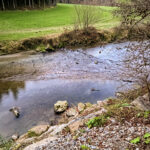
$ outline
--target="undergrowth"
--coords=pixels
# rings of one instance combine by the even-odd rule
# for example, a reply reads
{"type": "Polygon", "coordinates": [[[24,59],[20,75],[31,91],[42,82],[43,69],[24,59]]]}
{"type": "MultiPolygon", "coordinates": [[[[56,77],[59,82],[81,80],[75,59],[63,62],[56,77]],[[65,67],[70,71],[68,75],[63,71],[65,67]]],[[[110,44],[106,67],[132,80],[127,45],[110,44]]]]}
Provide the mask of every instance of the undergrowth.
{"type": "Polygon", "coordinates": [[[8,140],[4,139],[1,135],[0,137],[0,149],[5,150],[9,150],[13,144],[13,141],[12,140],[8,140]]]}

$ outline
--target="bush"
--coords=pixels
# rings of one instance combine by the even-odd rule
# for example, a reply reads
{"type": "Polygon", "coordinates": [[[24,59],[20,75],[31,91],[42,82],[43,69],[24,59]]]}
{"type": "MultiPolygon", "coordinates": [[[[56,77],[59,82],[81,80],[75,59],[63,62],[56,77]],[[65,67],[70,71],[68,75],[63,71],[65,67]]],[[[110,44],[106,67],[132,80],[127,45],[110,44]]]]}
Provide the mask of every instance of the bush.
{"type": "Polygon", "coordinates": [[[104,126],[105,123],[106,125],[108,117],[105,115],[101,115],[101,116],[93,118],[93,119],[90,120],[85,124],[89,127],[87,128],[98,127],[104,126]]]}

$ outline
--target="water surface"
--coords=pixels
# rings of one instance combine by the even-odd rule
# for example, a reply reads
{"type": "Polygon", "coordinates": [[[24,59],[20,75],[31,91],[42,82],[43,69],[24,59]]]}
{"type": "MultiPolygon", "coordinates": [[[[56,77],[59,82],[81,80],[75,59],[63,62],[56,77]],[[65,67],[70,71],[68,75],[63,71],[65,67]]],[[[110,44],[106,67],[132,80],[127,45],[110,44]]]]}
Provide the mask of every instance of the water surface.
{"type": "Polygon", "coordinates": [[[122,60],[124,56],[128,43],[122,43],[120,44],[109,44],[103,47],[92,48],[85,50],[80,49],[76,51],[64,50],[56,52],[57,53],[47,54],[28,55],[18,56],[15,55],[0,57],[0,124],[0,134],[5,137],[9,137],[15,133],[21,134],[25,132],[33,126],[38,124],[42,124],[49,123],[53,120],[55,120],[58,116],[55,115],[53,108],[54,103],[58,100],[67,100],[71,106],[71,104],[76,104],[79,102],[87,102],[96,103],[97,100],[102,100],[106,98],[115,96],[115,93],[123,82],[117,77],[122,67],[122,60]],[[9,110],[9,109],[14,106],[20,107],[21,114],[20,118],[16,119],[13,115],[9,110]],[[96,91],[90,90],[94,88],[96,91]]]}

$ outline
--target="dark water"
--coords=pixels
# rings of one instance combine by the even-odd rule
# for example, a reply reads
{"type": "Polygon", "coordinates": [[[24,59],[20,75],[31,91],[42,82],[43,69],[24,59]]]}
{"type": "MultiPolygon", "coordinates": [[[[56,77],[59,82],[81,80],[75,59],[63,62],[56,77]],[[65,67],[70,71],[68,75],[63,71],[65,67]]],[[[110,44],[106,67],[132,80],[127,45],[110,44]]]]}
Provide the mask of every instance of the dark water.
{"type": "Polygon", "coordinates": [[[76,104],[79,102],[87,102],[96,103],[97,100],[102,100],[106,98],[114,96],[122,82],[117,78],[121,65],[121,61],[124,55],[126,49],[125,47],[129,43],[124,43],[120,44],[109,44],[104,47],[98,47],[86,50],[70,51],[60,51],[52,54],[42,55],[43,54],[33,55],[13,56],[1,57],[0,60],[0,129],[0,135],[5,137],[9,137],[15,133],[21,134],[25,132],[33,126],[39,124],[48,123],[51,121],[56,119],[58,117],[54,114],[53,107],[54,103],[58,100],[67,100],[71,106],[71,104],[76,104]],[[17,120],[9,110],[13,106],[19,107],[21,111],[21,116],[17,120]],[[98,91],[92,91],[93,88],[98,91]]]}
{"type": "Polygon", "coordinates": [[[0,82],[1,87],[0,96],[0,133],[4,136],[10,136],[15,133],[22,133],[26,131],[31,127],[39,123],[46,122],[50,122],[50,120],[54,120],[56,116],[53,111],[53,104],[58,100],[67,100],[71,104],[75,104],[79,102],[89,102],[94,103],[98,100],[101,100],[114,95],[116,90],[119,83],[114,81],[89,80],[83,79],[85,80],[71,80],[51,79],[53,80],[30,81],[24,81],[26,82],[20,81],[21,82],[12,81],[0,82]],[[21,116],[19,119],[15,119],[14,115],[8,110],[14,106],[20,107],[21,111],[21,116]],[[92,87],[100,91],[91,91],[92,87]]]}

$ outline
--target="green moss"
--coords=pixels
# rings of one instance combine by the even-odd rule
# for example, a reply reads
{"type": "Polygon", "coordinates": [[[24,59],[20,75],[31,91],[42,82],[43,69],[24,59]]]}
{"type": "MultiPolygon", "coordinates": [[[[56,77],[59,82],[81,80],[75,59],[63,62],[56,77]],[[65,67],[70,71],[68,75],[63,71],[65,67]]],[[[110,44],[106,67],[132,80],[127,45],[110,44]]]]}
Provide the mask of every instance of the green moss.
{"type": "Polygon", "coordinates": [[[89,147],[85,145],[82,145],[80,146],[81,150],[90,150],[90,148],[89,147]]]}
{"type": "Polygon", "coordinates": [[[147,138],[150,138],[150,133],[145,133],[144,136],[145,140],[147,138]]]}
{"type": "Polygon", "coordinates": [[[39,136],[39,135],[32,131],[28,131],[27,135],[29,138],[39,136]]]}
{"type": "Polygon", "coordinates": [[[141,139],[142,138],[138,137],[130,141],[130,143],[135,144],[136,144],[140,143],[141,139]]]}
{"type": "Polygon", "coordinates": [[[46,52],[46,48],[45,45],[41,44],[42,45],[40,45],[35,49],[39,52],[46,52]]]}
{"type": "Polygon", "coordinates": [[[148,138],[143,142],[146,144],[150,144],[150,138],[148,138]]]}
{"type": "Polygon", "coordinates": [[[92,105],[92,104],[88,102],[86,104],[85,102],[86,108],[93,106],[92,105]]]}
{"type": "Polygon", "coordinates": [[[7,140],[2,137],[1,135],[0,137],[0,149],[5,150],[9,150],[13,144],[14,142],[11,140],[7,140]]]}
{"type": "Polygon", "coordinates": [[[142,112],[139,112],[137,115],[137,117],[142,117],[146,119],[150,117],[150,111],[146,111],[142,112]]]}
{"type": "Polygon", "coordinates": [[[150,115],[150,111],[145,111],[144,114],[144,118],[146,118],[147,119],[150,115]]]}
{"type": "Polygon", "coordinates": [[[84,129],[80,129],[78,130],[82,133],[85,133],[85,130],[84,129]]]}

